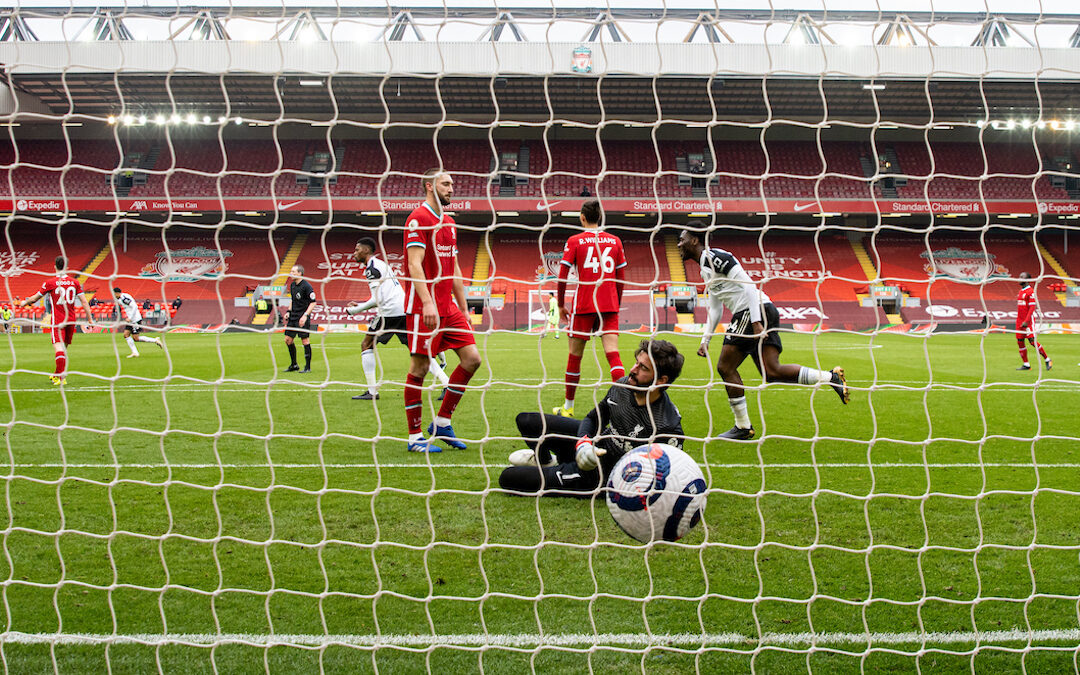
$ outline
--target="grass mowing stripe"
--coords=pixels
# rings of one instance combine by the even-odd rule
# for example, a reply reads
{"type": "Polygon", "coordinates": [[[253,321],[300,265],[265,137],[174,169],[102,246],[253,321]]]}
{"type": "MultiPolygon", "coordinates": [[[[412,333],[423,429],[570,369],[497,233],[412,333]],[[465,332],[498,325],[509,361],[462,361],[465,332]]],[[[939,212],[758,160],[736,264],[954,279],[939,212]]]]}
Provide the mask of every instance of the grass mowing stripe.
{"type": "Polygon", "coordinates": [[[518,648],[548,646],[556,647],[595,646],[627,647],[674,646],[707,647],[765,645],[782,646],[813,645],[936,645],[1022,643],[1027,644],[1080,640],[1080,629],[1028,630],[1014,629],[982,632],[966,631],[922,633],[918,632],[838,633],[766,633],[759,637],[734,633],[695,634],[691,633],[671,634],[626,633],[606,634],[485,634],[405,635],[396,634],[364,635],[271,634],[138,634],[30,633],[12,632],[0,633],[0,643],[73,645],[80,644],[208,645],[225,643],[276,646],[320,647],[329,645],[423,647],[448,646],[475,647],[489,646],[518,648]]]}
{"type": "MultiPolygon", "coordinates": [[[[315,463],[122,463],[17,463],[13,465],[0,461],[0,467],[11,466],[18,468],[140,468],[157,469],[162,468],[185,469],[247,468],[308,469],[375,469],[423,468],[468,469],[501,468],[506,464],[495,462],[486,464],[474,463],[315,463]]],[[[1080,468],[1080,463],[1042,463],[1036,464],[1020,462],[948,463],[888,462],[870,464],[851,462],[815,463],[799,462],[782,463],[708,463],[707,467],[720,469],[797,468],[975,468],[1039,468],[1043,469],[1080,468]]]]}

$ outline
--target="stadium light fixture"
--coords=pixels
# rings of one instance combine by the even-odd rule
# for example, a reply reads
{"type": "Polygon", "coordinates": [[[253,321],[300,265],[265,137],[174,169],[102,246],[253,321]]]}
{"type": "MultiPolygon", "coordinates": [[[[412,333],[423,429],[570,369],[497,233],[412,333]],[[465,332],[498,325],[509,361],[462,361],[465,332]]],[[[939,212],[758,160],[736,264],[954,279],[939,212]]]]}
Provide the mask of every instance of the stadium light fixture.
{"type": "Polygon", "coordinates": [[[580,211],[563,211],[560,213],[561,217],[580,217],[580,211]]]}
{"type": "Polygon", "coordinates": [[[123,123],[126,125],[130,125],[134,123],[134,116],[129,114],[123,116],[123,123]]]}
{"type": "Polygon", "coordinates": [[[259,211],[240,211],[236,214],[240,216],[257,217],[262,216],[265,214],[259,211]]]}
{"type": "Polygon", "coordinates": [[[318,210],[303,210],[299,213],[305,215],[319,215],[323,213],[322,211],[318,210]]]}
{"type": "Polygon", "coordinates": [[[1031,121],[1027,119],[1023,119],[1020,124],[1023,129],[1028,129],[1032,126],[1032,122],[1031,121]]]}
{"type": "Polygon", "coordinates": [[[162,125],[166,123],[166,119],[164,115],[162,114],[157,114],[154,119],[154,122],[159,125],[162,125]]]}
{"type": "Polygon", "coordinates": [[[885,83],[868,83],[862,85],[863,90],[879,91],[887,89],[885,83]]]}
{"type": "Polygon", "coordinates": [[[1007,130],[1012,130],[1016,128],[1017,124],[1016,120],[1012,119],[1011,119],[1007,121],[1005,126],[1007,130]]]}
{"type": "Polygon", "coordinates": [[[980,129],[984,128],[986,124],[985,120],[979,120],[975,121],[975,126],[980,129]]]}
{"type": "Polygon", "coordinates": [[[521,215],[516,211],[497,211],[497,216],[511,217],[515,217],[521,215]]]}
{"type": "Polygon", "coordinates": [[[69,121],[65,121],[64,123],[63,121],[63,126],[68,127],[79,127],[84,126],[82,122],[69,121]]]}
{"type": "Polygon", "coordinates": [[[187,123],[192,125],[196,124],[197,120],[195,113],[189,113],[186,119],[187,123]]]}
{"type": "Polygon", "coordinates": [[[237,125],[241,125],[243,122],[242,118],[238,116],[234,120],[234,124],[237,125]]]}
{"type": "Polygon", "coordinates": [[[648,215],[649,214],[643,213],[625,213],[627,214],[623,214],[627,217],[644,217],[648,215]]]}
{"type": "Polygon", "coordinates": [[[219,125],[224,124],[228,121],[226,116],[219,116],[218,119],[218,123],[219,125]]]}
{"type": "Polygon", "coordinates": [[[318,79],[300,79],[299,82],[300,86],[311,87],[318,87],[324,85],[324,80],[318,79]]]}
{"type": "Polygon", "coordinates": [[[109,125],[115,125],[117,121],[117,118],[113,115],[109,115],[106,120],[109,125]]]}
{"type": "Polygon", "coordinates": [[[147,122],[148,117],[144,114],[138,117],[138,123],[141,125],[145,125],[147,122]]]}
{"type": "Polygon", "coordinates": [[[208,115],[204,115],[202,119],[203,124],[207,124],[207,125],[211,123],[211,117],[208,115]]]}
{"type": "Polygon", "coordinates": [[[1065,129],[1069,131],[1070,131],[1074,130],[1075,126],[1075,121],[1073,120],[1067,120],[1065,123],[1065,129]]]}
{"type": "Polygon", "coordinates": [[[173,124],[179,124],[183,121],[180,115],[176,113],[175,113],[171,115],[170,119],[170,123],[173,124]]]}
{"type": "Polygon", "coordinates": [[[695,218],[706,218],[710,216],[710,213],[698,212],[690,213],[689,212],[688,217],[695,218]]]}

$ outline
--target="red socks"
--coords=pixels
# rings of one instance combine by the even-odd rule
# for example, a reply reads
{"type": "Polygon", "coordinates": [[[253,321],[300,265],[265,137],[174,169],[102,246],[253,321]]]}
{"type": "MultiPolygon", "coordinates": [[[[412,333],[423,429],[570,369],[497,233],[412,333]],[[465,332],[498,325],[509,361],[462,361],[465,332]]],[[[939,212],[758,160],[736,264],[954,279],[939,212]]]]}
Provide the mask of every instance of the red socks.
{"type": "Polygon", "coordinates": [[[409,434],[416,434],[421,432],[422,412],[422,394],[423,378],[417,377],[411,374],[407,374],[404,392],[404,402],[409,434]]]}
{"type": "Polygon", "coordinates": [[[55,375],[62,376],[66,373],[66,368],[67,360],[66,353],[61,352],[55,354],[55,375]]]}
{"type": "Polygon", "coordinates": [[[582,356],[577,356],[569,354],[565,375],[565,398],[569,401],[573,401],[575,397],[577,386],[580,380],[580,367],[582,356]]]}
{"type": "Polygon", "coordinates": [[[467,371],[459,364],[451,374],[445,392],[443,400],[437,416],[448,418],[452,417],[458,403],[465,392],[465,386],[471,379],[474,373],[467,371]]]}
{"type": "Polygon", "coordinates": [[[605,352],[610,368],[610,374],[613,382],[625,376],[625,370],[618,351],[610,351],[605,352]]]}

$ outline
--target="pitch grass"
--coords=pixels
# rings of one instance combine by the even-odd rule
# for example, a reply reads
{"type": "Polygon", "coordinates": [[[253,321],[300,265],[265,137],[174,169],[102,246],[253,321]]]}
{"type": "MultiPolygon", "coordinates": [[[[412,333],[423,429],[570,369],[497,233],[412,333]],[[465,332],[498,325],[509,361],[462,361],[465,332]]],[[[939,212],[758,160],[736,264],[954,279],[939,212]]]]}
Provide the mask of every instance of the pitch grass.
{"type": "MultiPolygon", "coordinates": [[[[687,356],[685,372],[671,392],[711,487],[704,522],[680,543],[640,547],[616,530],[602,500],[530,499],[500,494],[496,479],[515,441],[514,414],[560,403],[566,342],[521,335],[479,336],[485,362],[453,420],[460,436],[486,441],[430,457],[405,453],[401,385],[386,384],[378,404],[350,400],[362,381],[357,335],[317,336],[312,374],[287,374],[281,334],[169,335],[167,354],[142,344],[142,359],[123,359],[127,347],[113,335],[78,335],[70,356],[74,373],[61,391],[48,384],[52,351],[43,336],[13,336],[0,357],[6,400],[3,515],[3,620],[8,630],[29,633],[453,634],[672,633],[934,632],[1078,628],[1080,469],[1053,465],[1078,462],[1079,349],[1071,336],[1045,337],[1058,366],[1052,371],[1016,372],[1015,342],[1008,335],[832,335],[785,335],[784,361],[848,369],[853,401],[842,407],[831,390],[779,385],[749,392],[759,443],[702,442],[732,425],[725,395],[691,338],[672,337],[687,356]]],[[[891,645],[869,652],[866,643],[790,651],[749,642],[718,647],[486,649],[251,646],[0,644],[3,663],[11,672],[282,671],[579,671],[615,668],[653,672],[863,672],[872,670],[1072,672],[1076,650],[1017,652],[970,644],[891,645]]],[[[602,392],[597,358],[586,356],[578,415],[602,392]]],[[[408,356],[396,343],[378,352],[389,379],[402,380],[408,356]]],[[[639,337],[626,335],[620,343],[627,363],[639,337]]],[[[748,361],[742,372],[750,386],[760,382],[748,361]]],[[[426,396],[425,425],[433,412],[426,396]]]]}

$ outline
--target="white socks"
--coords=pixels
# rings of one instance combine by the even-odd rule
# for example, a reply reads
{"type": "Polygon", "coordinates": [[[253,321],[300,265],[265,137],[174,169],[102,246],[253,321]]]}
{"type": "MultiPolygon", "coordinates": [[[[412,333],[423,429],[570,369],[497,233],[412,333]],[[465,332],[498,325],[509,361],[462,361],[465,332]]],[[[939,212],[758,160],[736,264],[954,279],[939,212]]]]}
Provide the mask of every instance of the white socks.
{"type": "Polygon", "coordinates": [[[572,399],[565,399],[564,402],[564,408],[568,410],[572,410],[574,407],[574,400],[572,399]]]}
{"type": "Polygon", "coordinates": [[[734,415],[736,428],[744,429],[749,429],[752,425],[748,415],[748,410],[745,395],[737,398],[729,398],[728,401],[734,415]]]}
{"type": "Polygon", "coordinates": [[[814,384],[828,382],[832,380],[832,372],[830,371],[812,369],[805,367],[801,367],[798,378],[798,384],[814,384]]]}
{"type": "Polygon", "coordinates": [[[431,358],[429,362],[429,372],[432,373],[441,386],[446,386],[449,382],[449,378],[446,374],[444,369],[440,366],[435,358],[431,358]]]}
{"type": "Polygon", "coordinates": [[[436,416],[434,419],[434,423],[436,427],[445,427],[451,425],[451,420],[448,418],[440,416],[436,416]]]}
{"type": "Polygon", "coordinates": [[[138,351],[135,345],[135,341],[133,337],[126,338],[127,345],[128,344],[132,354],[138,354],[138,351]]]}
{"type": "Polygon", "coordinates": [[[368,391],[373,397],[376,393],[376,360],[375,353],[373,349],[362,351],[361,358],[362,366],[368,385],[368,391]]]}

